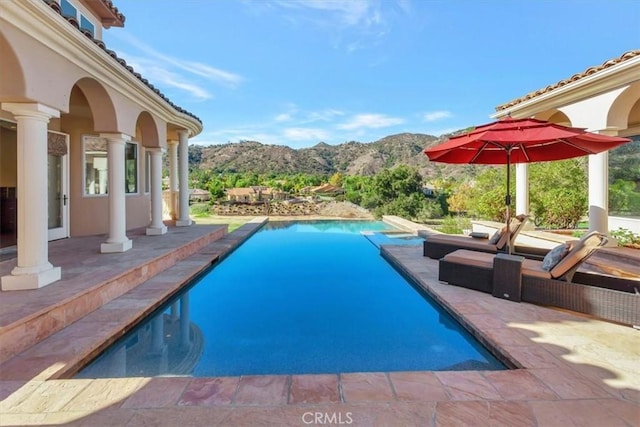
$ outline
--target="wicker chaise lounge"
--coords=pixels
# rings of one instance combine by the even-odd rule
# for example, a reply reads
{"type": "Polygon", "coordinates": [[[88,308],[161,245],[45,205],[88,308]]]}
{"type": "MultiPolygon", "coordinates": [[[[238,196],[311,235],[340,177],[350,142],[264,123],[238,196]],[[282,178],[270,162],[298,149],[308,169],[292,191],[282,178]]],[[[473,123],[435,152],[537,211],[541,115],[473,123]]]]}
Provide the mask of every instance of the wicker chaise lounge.
{"type": "MultiPolygon", "coordinates": [[[[529,259],[521,259],[521,281],[518,300],[536,304],[561,308],[587,314],[604,319],[634,326],[640,325],[640,281],[624,280],[616,280],[616,289],[607,286],[613,278],[593,282],[598,284],[586,284],[578,282],[581,276],[575,274],[580,265],[600,247],[606,243],[606,237],[594,232],[583,237],[550,271],[542,269],[543,262],[529,259]]],[[[494,294],[494,284],[496,256],[492,254],[462,249],[452,252],[441,259],[439,263],[439,280],[451,284],[494,294]]]]}
{"type": "MultiPolygon", "coordinates": [[[[481,239],[465,236],[442,234],[432,234],[424,236],[425,240],[423,244],[423,255],[433,259],[439,259],[450,253],[460,249],[466,249],[494,254],[500,252],[505,251],[507,246],[507,241],[510,241],[510,246],[514,249],[515,240],[527,221],[528,217],[524,215],[520,215],[511,221],[510,228],[509,239],[507,240],[507,233],[501,230],[491,239],[481,239]]],[[[538,251],[532,249],[527,253],[530,253],[541,260],[549,249],[541,249],[538,251]]]]}

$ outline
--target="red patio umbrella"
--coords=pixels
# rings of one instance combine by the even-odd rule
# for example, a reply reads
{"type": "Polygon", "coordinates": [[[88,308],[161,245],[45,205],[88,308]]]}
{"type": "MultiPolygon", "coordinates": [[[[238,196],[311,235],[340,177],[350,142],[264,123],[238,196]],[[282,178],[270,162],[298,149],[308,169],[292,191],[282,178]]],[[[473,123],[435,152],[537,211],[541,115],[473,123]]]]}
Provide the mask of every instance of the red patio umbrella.
{"type": "MultiPolygon", "coordinates": [[[[631,141],[626,138],[614,137],[588,132],[583,129],[564,126],[531,118],[519,119],[505,117],[495,122],[479,126],[470,132],[452,137],[443,143],[424,150],[425,155],[432,161],[457,164],[484,164],[488,165],[507,164],[507,188],[505,200],[506,208],[506,232],[509,233],[510,209],[511,197],[509,193],[510,164],[560,160],[600,153],[631,141]]],[[[512,250],[508,242],[508,254],[512,250]]]]}

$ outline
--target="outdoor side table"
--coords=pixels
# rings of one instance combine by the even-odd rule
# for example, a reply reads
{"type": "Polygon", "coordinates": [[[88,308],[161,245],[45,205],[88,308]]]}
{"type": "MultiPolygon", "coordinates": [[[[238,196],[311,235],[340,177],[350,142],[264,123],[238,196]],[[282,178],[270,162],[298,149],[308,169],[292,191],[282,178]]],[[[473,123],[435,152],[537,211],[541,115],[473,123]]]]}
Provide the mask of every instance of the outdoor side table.
{"type": "Polygon", "coordinates": [[[517,302],[521,302],[522,264],[525,257],[519,256],[500,253],[494,257],[493,272],[493,287],[492,296],[517,302]]]}

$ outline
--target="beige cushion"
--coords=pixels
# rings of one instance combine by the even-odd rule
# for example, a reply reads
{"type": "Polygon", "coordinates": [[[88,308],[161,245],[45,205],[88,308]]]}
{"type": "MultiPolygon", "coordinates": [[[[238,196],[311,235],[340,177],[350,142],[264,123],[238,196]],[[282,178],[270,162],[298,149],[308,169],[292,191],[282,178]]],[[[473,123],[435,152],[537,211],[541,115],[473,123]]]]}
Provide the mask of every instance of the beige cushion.
{"type": "Polygon", "coordinates": [[[607,240],[604,236],[597,232],[593,232],[586,235],[574,244],[570,252],[549,272],[552,278],[559,278],[566,274],[571,269],[586,259],[599,247],[605,244],[607,240]]]}
{"type": "MultiPolygon", "coordinates": [[[[517,236],[523,223],[517,219],[513,218],[510,222],[509,229],[510,230],[509,235],[509,241],[513,242],[517,236]]],[[[501,229],[501,234],[500,238],[496,244],[497,249],[501,250],[506,247],[507,239],[506,226],[501,229]]]]}
{"type": "Polygon", "coordinates": [[[493,268],[493,260],[496,254],[475,251],[471,250],[460,249],[446,255],[443,259],[447,262],[466,265],[470,265],[489,269],[493,268]]]}
{"type": "Polygon", "coordinates": [[[526,276],[550,279],[551,277],[550,273],[542,268],[542,262],[537,260],[525,259],[522,265],[522,275],[526,276]]]}
{"type": "Polygon", "coordinates": [[[454,245],[464,248],[476,249],[482,251],[491,251],[496,252],[497,250],[496,246],[489,244],[487,240],[481,239],[476,239],[465,236],[441,234],[436,235],[431,235],[426,238],[426,242],[440,243],[454,245]]]}

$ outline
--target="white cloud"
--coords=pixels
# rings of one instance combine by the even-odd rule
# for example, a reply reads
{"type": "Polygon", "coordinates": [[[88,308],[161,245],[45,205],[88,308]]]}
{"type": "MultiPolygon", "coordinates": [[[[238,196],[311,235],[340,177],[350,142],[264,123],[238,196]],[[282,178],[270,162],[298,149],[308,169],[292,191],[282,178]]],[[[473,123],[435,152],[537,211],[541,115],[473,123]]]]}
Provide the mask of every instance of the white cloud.
{"type": "Polygon", "coordinates": [[[372,10],[375,2],[368,0],[276,0],[274,3],[282,7],[293,9],[312,9],[335,14],[342,23],[348,26],[352,26],[374,22],[380,19],[379,14],[372,10]]]}
{"type": "Polygon", "coordinates": [[[431,122],[443,119],[452,117],[452,114],[448,111],[440,110],[442,111],[436,111],[424,113],[423,118],[423,120],[427,122],[431,122]]]}
{"type": "Polygon", "coordinates": [[[330,108],[330,109],[321,110],[321,111],[312,112],[307,115],[306,121],[309,122],[326,121],[324,122],[330,121],[337,117],[344,115],[344,112],[340,110],[330,108]]]}
{"type": "Polygon", "coordinates": [[[131,57],[125,54],[120,54],[123,59],[152,84],[155,86],[166,86],[176,88],[184,91],[188,93],[194,98],[198,100],[205,100],[214,97],[207,89],[200,85],[194,84],[192,80],[174,72],[168,70],[160,66],[154,61],[150,61],[144,58],[131,57]]]}
{"type": "Polygon", "coordinates": [[[283,130],[283,135],[286,139],[294,141],[323,141],[329,138],[329,134],[325,130],[317,128],[305,128],[300,127],[296,128],[288,128],[283,130]]]}
{"type": "Polygon", "coordinates": [[[292,120],[292,118],[291,114],[287,113],[281,113],[276,116],[274,120],[277,122],[286,122],[292,120]]]}
{"type": "MultiPolygon", "coordinates": [[[[399,12],[405,14],[410,12],[410,0],[398,0],[394,2],[386,0],[273,0],[267,4],[270,10],[279,9],[284,19],[296,26],[316,27],[330,34],[334,47],[343,47],[350,53],[376,45],[380,39],[389,33],[395,16],[399,12]]],[[[248,2],[247,3],[255,7],[255,3],[248,2]]]]}
{"type": "Polygon", "coordinates": [[[208,90],[204,88],[206,81],[212,82],[223,86],[235,88],[244,81],[242,76],[199,62],[176,58],[157,51],[128,33],[113,33],[119,38],[138,51],[137,55],[119,52],[118,55],[122,58],[153,85],[158,87],[162,84],[182,90],[199,100],[208,99],[212,97],[208,90]],[[203,79],[197,83],[198,78],[203,79]]]}
{"type": "Polygon", "coordinates": [[[404,123],[404,119],[396,117],[391,117],[381,114],[360,114],[355,116],[348,122],[338,125],[338,129],[353,130],[367,128],[374,129],[395,126],[404,123]]]}

